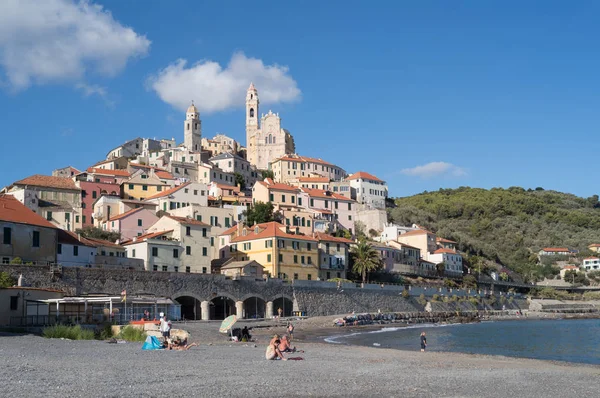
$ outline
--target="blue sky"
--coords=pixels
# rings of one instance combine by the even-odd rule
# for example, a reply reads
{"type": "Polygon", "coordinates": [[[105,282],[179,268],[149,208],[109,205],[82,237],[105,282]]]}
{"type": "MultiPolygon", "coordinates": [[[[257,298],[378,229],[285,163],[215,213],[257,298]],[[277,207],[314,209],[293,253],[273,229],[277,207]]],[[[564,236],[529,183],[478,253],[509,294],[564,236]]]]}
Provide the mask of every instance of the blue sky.
{"type": "Polygon", "coordinates": [[[200,106],[203,136],[225,133],[245,143],[244,92],[253,79],[261,99],[261,112],[279,112],[285,128],[293,133],[298,154],[322,158],[352,171],[364,170],[388,181],[391,196],[404,196],[442,187],[543,187],[588,196],[599,192],[590,178],[598,160],[594,146],[600,118],[599,35],[597,2],[508,1],[470,2],[423,1],[415,2],[315,1],[291,2],[181,2],[97,1],[82,5],[65,0],[6,0],[0,4],[0,128],[4,148],[0,187],[32,174],[50,174],[54,168],[71,165],[82,169],[104,158],[109,150],[136,136],[183,139],[184,106],[192,99],[200,106]]]}

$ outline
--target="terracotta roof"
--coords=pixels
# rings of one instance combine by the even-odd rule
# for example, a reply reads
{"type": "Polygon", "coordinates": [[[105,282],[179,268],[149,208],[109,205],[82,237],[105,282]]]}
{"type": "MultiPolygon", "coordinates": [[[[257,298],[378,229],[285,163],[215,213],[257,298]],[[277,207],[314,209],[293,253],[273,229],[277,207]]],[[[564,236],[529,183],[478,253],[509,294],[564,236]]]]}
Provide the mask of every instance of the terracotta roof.
{"type": "Polygon", "coordinates": [[[42,187],[61,189],[80,190],[76,185],[74,181],[70,178],[50,176],[46,176],[37,174],[18,181],[13,184],[16,185],[28,185],[42,187]]]}
{"type": "Polygon", "coordinates": [[[338,167],[334,165],[319,158],[314,158],[298,155],[284,155],[284,156],[274,160],[273,162],[275,162],[279,160],[289,161],[302,162],[307,162],[316,163],[324,165],[338,167]]]}
{"type": "Polygon", "coordinates": [[[129,216],[143,209],[142,207],[138,208],[135,208],[125,212],[117,215],[107,220],[107,222],[112,221],[118,220],[129,216]]]}
{"type": "Polygon", "coordinates": [[[326,214],[332,214],[334,213],[330,210],[324,209],[319,209],[317,210],[319,213],[326,214]]]}
{"type": "Polygon", "coordinates": [[[166,171],[155,171],[155,175],[159,178],[164,179],[175,179],[175,177],[170,173],[166,171]]]}
{"type": "Polygon", "coordinates": [[[93,243],[82,237],[81,238],[76,234],[72,232],[60,229],[58,231],[58,242],[63,244],[78,245],[86,246],[91,247],[97,247],[93,243]]]}
{"type": "Polygon", "coordinates": [[[300,182],[316,182],[329,183],[330,181],[330,179],[326,177],[299,177],[298,180],[300,182]]]}
{"type": "Polygon", "coordinates": [[[168,230],[166,231],[161,231],[148,233],[140,236],[138,236],[137,235],[135,243],[133,240],[126,242],[123,243],[123,245],[128,245],[141,242],[142,241],[146,239],[150,239],[158,237],[164,235],[168,233],[173,232],[173,230],[168,230]]]}
{"type": "Polygon", "coordinates": [[[543,248],[542,250],[546,252],[569,252],[569,250],[568,248],[564,248],[558,247],[560,248],[543,248]]]}
{"type": "Polygon", "coordinates": [[[332,199],[346,201],[352,201],[352,199],[346,197],[330,191],[321,190],[317,189],[305,188],[300,188],[302,191],[307,193],[311,197],[317,198],[332,199]]]}
{"type": "Polygon", "coordinates": [[[335,242],[351,244],[355,242],[353,241],[342,237],[338,237],[327,234],[321,233],[315,233],[315,238],[319,240],[320,241],[324,241],[335,242]]]}
{"type": "Polygon", "coordinates": [[[128,199],[121,199],[121,202],[126,203],[140,204],[146,206],[153,206],[155,207],[159,205],[155,203],[149,203],[142,200],[128,199]]]}
{"type": "Polygon", "coordinates": [[[166,170],[162,169],[152,166],[143,165],[134,163],[129,163],[129,166],[133,168],[144,169],[149,169],[153,170],[155,175],[159,178],[166,179],[175,179],[175,178],[171,173],[166,170]]]}
{"type": "Polygon", "coordinates": [[[86,171],[89,173],[94,174],[106,175],[118,177],[129,177],[130,173],[126,170],[113,170],[98,168],[93,167],[89,167],[86,171]]]}
{"type": "Polygon", "coordinates": [[[198,220],[192,218],[176,216],[168,215],[164,215],[167,217],[179,222],[183,224],[188,224],[192,225],[205,226],[210,227],[210,225],[198,220]]]}
{"type": "Polygon", "coordinates": [[[457,243],[457,242],[443,238],[438,237],[436,240],[437,242],[452,243],[457,243]]]}
{"type": "Polygon", "coordinates": [[[360,171],[360,172],[355,173],[347,177],[346,180],[362,179],[366,179],[381,182],[383,183],[386,182],[369,173],[360,171]]]}
{"type": "Polygon", "coordinates": [[[299,188],[286,184],[278,183],[274,183],[271,179],[267,179],[266,181],[258,181],[258,183],[268,188],[269,189],[284,191],[299,192],[299,188]],[[270,183],[268,182],[267,181],[270,181],[270,183]]]}
{"type": "Polygon", "coordinates": [[[415,230],[409,231],[400,235],[399,236],[399,237],[408,236],[413,236],[425,234],[433,234],[432,232],[425,230],[418,229],[420,230],[415,230]]]}
{"type": "Polygon", "coordinates": [[[577,266],[572,265],[568,265],[563,268],[564,269],[579,269],[579,267],[577,266]]]}
{"type": "Polygon", "coordinates": [[[281,230],[281,228],[285,228],[285,226],[276,222],[270,222],[264,224],[256,225],[260,228],[258,234],[255,233],[255,226],[249,227],[245,227],[247,233],[246,237],[242,235],[232,238],[231,243],[260,239],[276,237],[316,242],[317,240],[309,236],[291,234],[281,230]]]}
{"type": "Polygon", "coordinates": [[[457,252],[455,250],[443,248],[441,248],[434,251],[433,254],[444,254],[442,253],[451,254],[457,254],[457,252]]]}
{"type": "Polygon", "coordinates": [[[420,248],[406,244],[405,243],[397,242],[402,248],[409,248],[418,250],[422,250],[420,248]]]}
{"type": "Polygon", "coordinates": [[[231,185],[223,184],[216,183],[216,186],[221,189],[233,190],[237,192],[241,191],[239,187],[235,185],[231,185]]]}
{"type": "Polygon", "coordinates": [[[600,260],[598,257],[588,257],[583,260],[600,260]]]}
{"type": "Polygon", "coordinates": [[[109,241],[100,239],[92,238],[87,237],[86,240],[91,243],[95,245],[97,246],[95,247],[104,246],[111,247],[122,248],[122,246],[116,243],[109,241]]]}
{"type": "Polygon", "coordinates": [[[41,216],[28,208],[11,195],[0,195],[0,220],[4,221],[38,226],[56,229],[56,226],[51,223],[41,216]]]}
{"type": "Polygon", "coordinates": [[[185,183],[180,185],[163,191],[149,197],[145,198],[145,202],[151,199],[154,199],[167,196],[180,190],[191,184],[191,182],[187,182],[185,183]]]}
{"type": "Polygon", "coordinates": [[[236,225],[233,226],[219,234],[219,236],[226,235],[230,235],[237,231],[238,226],[236,225]]]}

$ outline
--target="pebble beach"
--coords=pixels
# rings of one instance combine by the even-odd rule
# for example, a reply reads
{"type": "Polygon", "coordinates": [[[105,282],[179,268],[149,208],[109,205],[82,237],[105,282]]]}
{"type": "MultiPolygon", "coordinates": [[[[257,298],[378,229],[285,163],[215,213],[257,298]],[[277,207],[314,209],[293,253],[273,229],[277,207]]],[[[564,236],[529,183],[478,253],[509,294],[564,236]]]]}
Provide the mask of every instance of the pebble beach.
{"type": "Polygon", "coordinates": [[[299,325],[295,345],[305,352],[287,356],[304,358],[297,361],[266,361],[264,355],[266,342],[273,333],[283,333],[285,324],[252,329],[257,341],[248,343],[231,343],[217,331],[218,323],[177,325],[191,331],[191,340],[201,344],[186,351],[142,351],[140,343],[109,344],[102,341],[72,341],[28,335],[0,336],[0,376],[4,382],[2,395],[9,397],[118,397],[122,396],[157,397],[196,397],[319,396],[457,397],[497,397],[516,396],[539,397],[595,397],[600,387],[600,367],[515,358],[449,353],[409,351],[320,343],[314,326],[320,323],[315,321],[299,325]]]}

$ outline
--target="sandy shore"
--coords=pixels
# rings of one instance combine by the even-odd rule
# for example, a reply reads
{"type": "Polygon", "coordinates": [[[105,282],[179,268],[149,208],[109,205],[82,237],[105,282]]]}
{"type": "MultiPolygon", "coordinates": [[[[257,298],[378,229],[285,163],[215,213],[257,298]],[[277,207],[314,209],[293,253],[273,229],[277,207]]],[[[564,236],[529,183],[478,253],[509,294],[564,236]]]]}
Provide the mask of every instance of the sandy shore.
{"type": "Polygon", "coordinates": [[[142,351],[140,343],[113,344],[97,341],[70,341],[30,336],[0,337],[0,376],[3,381],[2,395],[13,397],[47,396],[51,397],[184,396],[220,397],[295,396],[371,396],[379,394],[392,397],[502,397],[510,396],[543,397],[585,397],[596,396],[600,387],[600,367],[513,358],[430,352],[425,353],[307,342],[314,339],[315,326],[327,322],[323,318],[297,323],[297,344],[306,353],[289,355],[304,357],[302,361],[266,361],[264,342],[275,332],[282,332],[286,325],[254,328],[258,343],[230,343],[218,331],[218,322],[185,324],[192,334],[192,341],[200,341],[201,345],[185,352],[171,351],[142,351]]]}

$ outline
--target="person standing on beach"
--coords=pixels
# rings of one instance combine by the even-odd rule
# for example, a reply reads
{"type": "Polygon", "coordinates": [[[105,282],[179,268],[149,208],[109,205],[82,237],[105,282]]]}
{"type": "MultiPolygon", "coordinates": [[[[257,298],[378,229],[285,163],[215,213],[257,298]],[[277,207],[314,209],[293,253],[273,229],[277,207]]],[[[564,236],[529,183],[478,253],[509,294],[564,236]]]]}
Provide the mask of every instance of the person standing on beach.
{"type": "Polygon", "coordinates": [[[282,316],[283,310],[280,308],[278,308],[278,318],[279,320],[282,316]]]}
{"type": "Polygon", "coordinates": [[[426,348],[427,344],[426,335],[424,331],[422,331],[420,336],[421,352],[424,352],[426,348]]]}

